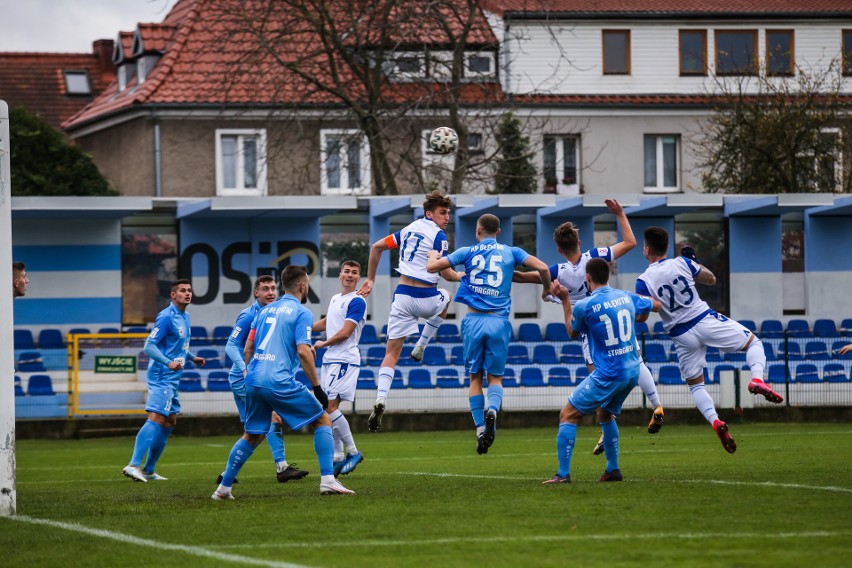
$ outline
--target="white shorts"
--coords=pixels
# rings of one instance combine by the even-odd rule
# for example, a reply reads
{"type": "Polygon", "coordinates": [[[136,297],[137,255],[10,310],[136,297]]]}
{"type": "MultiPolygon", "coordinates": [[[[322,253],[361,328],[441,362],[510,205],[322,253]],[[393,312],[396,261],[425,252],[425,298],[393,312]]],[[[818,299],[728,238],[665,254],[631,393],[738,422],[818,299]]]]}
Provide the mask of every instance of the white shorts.
{"type": "Polygon", "coordinates": [[[355,396],[357,380],[360,372],[360,366],[348,363],[331,363],[325,362],[321,368],[321,373],[320,384],[322,388],[328,396],[329,400],[340,400],[352,402],[355,396]]]}
{"type": "Polygon", "coordinates": [[[418,288],[399,284],[394,294],[388,321],[387,336],[388,340],[403,338],[420,333],[418,323],[420,318],[429,319],[441,313],[450,301],[451,297],[447,290],[431,288],[418,288]]]}
{"type": "Polygon", "coordinates": [[[706,316],[690,329],[682,334],[672,338],[675,345],[679,362],[680,372],[686,381],[702,374],[706,365],[706,347],[715,347],[724,352],[731,352],[743,350],[751,335],[751,331],[739,323],[724,316],[718,314],[706,316]]]}

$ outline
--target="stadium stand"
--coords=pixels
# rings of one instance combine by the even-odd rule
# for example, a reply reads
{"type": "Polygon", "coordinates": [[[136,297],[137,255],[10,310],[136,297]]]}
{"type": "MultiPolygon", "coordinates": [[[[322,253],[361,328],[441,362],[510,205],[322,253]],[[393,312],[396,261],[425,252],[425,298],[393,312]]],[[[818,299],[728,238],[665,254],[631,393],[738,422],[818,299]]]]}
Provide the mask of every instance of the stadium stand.
{"type": "Polygon", "coordinates": [[[464,357],[463,346],[459,345],[451,347],[451,364],[458,366],[464,366],[464,357]]]}
{"type": "Polygon", "coordinates": [[[852,335],[852,318],[847,318],[842,320],[839,331],[845,335],[852,335]]]}
{"type": "Polygon", "coordinates": [[[413,345],[408,345],[403,345],[401,352],[399,361],[397,366],[411,366],[418,365],[421,363],[411,358],[411,354],[413,350],[413,345]]]}
{"type": "Polygon", "coordinates": [[[230,326],[221,326],[215,326],[212,333],[212,339],[211,344],[217,346],[225,346],[231,333],[233,328],[230,326]]]}
{"type": "Polygon", "coordinates": [[[219,351],[215,349],[200,349],[194,354],[198,357],[204,358],[206,360],[204,368],[206,370],[217,370],[224,369],[223,358],[219,351]]]}
{"type": "Polygon", "coordinates": [[[556,354],[555,348],[552,345],[546,344],[540,344],[535,346],[533,352],[533,363],[541,365],[554,365],[560,362],[556,354]]]}
{"type": "Polygon", "coordinates": [[[394,373],[394,377],[393,377],[391,385],[391,389],[402,389],[406,388],[403,379],[401,371],[397,368],[394,373]]]}
{"type": "Polygon", "coordinates": [[[545,340],[552,342],[566,342],[570,340],[564,323],[558,322],[550,322],[546,324],[545,331],[545,340]]]}
{"type": "Polygon", "coordinates": [[[37,347],[32,332],[27,329],[15,329],[14,332],[13,344],[15,350],[22,349],[36,349],[37,347]]]}
{"type": "Polygon", "coordinates": [[[720,376],[721,372],[726,371],[735,371],[738,369],[734,366],[729,364],[718,364],[714,366],[713,371],[712,379],[711,383],[718,384],[720,381],[720,376]]]}
{"type": "Polygon", "coordinates": [[[802,319],[792,319],[788,321],[787,328],[787,332],[788,336],[799,337],[812,337],[813,335],[811,332],[810,327],[807,321],[802,319]]]}
{"type": "Polygon", "coordinates": [[[434,387],[431,380],[431,374],[428,369],[413,369],[408,375],[408,387],[414,389],[426,389],[434,387]]]}
{"type": "Polygon", "coordinates": [[[663,385],[676,385],[682,383],[680,372],[678,367],[673,365],[662,365],[659,370],[659,383],[663,385]]]}
{"type": "Polygon", "coordinates": [[[785,358],[791,360],[801,360],[804,358],[802,354],[801,347],[797,341],[792,338],[788,338],[786,344],[786,349],[783,344],[779,346],[778,354],[780,358],[785,358]]]}
{"type": "Polygon", "coordinates": [[[538,324],[526,322],[528,323],[522,323],[518,328],[517,341],[528,343],[538,343],[544,340],[541,333],[541,330],[538,324]]]}
{"type": "Polygon", "coordinates": [[[551,386],[573,386],[570,369],[566,367],[551,367],[549,371],[548,370],[547,384],[551,386]]]}
{"type": "Polygon", "coordinates": [[[662,344],[656,343],[649,343],[651,344],[646,344],[643,353],[644,360],[648,362],[666,362],[669,360],[669,356],[662,344]]]}
{"type": "Polygon", "coordinates": [[[814,360],[825,359],[829,357],[829,353],[828,348],[825,342],[820,340],[810,340],[805,345],[805,358],[809,360],[814,360]]]}
{"type": "Polygon", "coordinates": [[[841,348],[849,343],[849,341],[844,341],[835,341],[832,345],[832,357],[842,359],[852,359],[852,352],[849,352],[844,355],[840,355],[839,351],[841,348]]]}
{"type": "Polygon", "coordinates": [[[21,377],[14,375],[14,388],[15,396],[25,396],[25,393],[23,389],[21,377]]]}
{"type": "Polygon", "coordinates": [[[435,336],[435,341],[443,343],[457,343],[461,341],[460,332],[458,326],[454,323],[444,323],[439,326],[435,336]]]}
{"type": "Polygon", "coordinates": [[[519,385],[515,375],[514,369],[507,367],[505,371],[503,376],[502,385],[505,388],[518,387],[519,385]]]}
{"type": "Polygon", "coordinates": [[[45,328],[39,333],[38,344],[40,349],[62,349],[66,348],[66,345],[64,337],[59,329],[51,328],[45,328]]]}
{"type": "Polygon", "coordinates": [[[560,352],[560,362],[567,364],[580,364],[584,363],[584,358],[581,345],[577,343],[567,343],[562,345],[560,352]]]}
{"type": "Polygon", "coordinates": [[[227,392],[231,390],[227,371],[214,371],[209,374],[207,380],[207,390],[213,392],[227,392]]]}
{"type": "Polygon", "coordinates": [[[634,330],[637,337],[641,337],[650,335],[650,330],[646,322],[636,322],[634,325],[634,330]]]}
{"type": "Polygon", "coordinates": [[[538,367],[526,367],[521,370],[520,377],[520,386],[525,387],[533,387],[544,386],[544,380],[542,372],[538,367]]]}
{"type": "Polygon", "coordinates": [[[787,369],[786,364],[779,363],[769,365],[768,370],[768,382],[772,383],[781,384],[785,383],[787,379],[787,369]]]}
{"type": "Polygon", "coordinates": [[[193,325],[190,327],[191,339],[191,344],[195,347],[212,345],[212,341],[207,331],[206,327],[198,325],[193,325]]]}
{"type": "Polygon", "coordinates": [[[711,362],[719,362],[724,360],[723,356],[719,349],[715,347],[708,347],[706,351],[706,361],[711,362]]]}
{"type": "Polygon", "coordinates": [[[668,335],[661,321],[655,321],[653,328],[652,335],[658,337],[667,337],[668,335]]]}
{"type": "Polygon", "coordinates": [[[429,345],[424,349],[423,358],[423,363],[432,366],[444,366],[449,364],[446,357],[446,350],[441,346],[433,345],[429,345]]]}
{"type": "Polygon", "coordinates": [[[463,386],[459,379],[459,375],[457,370],[452,368],[444,368],[437,370],[436,387],[441,388],[460,388],[463,386]]]}
{"type": "Polygon", "coordinates": [[[823,369],[823,379],[828,382],[837,383],[849,382],[850,378],[843,365],[839,363],[827,363],[823,369]]]}
{"type": "Polygon", "coordinates": [[[816,365],[809,363],[802,363],[797,366],[795,374],[795,382],[800,383],[817,383],[821,382],[816,365]]]}
{"type": "Polygon", "coordinates": [[[201,380],[201,376],[198,372],[190,371],[184,371],[179,384],[179,392],[203,392],[204,390],[201,380]]]}
{"type": "Polygon", "coordinates": [[[371,345],[375,344],[380,343],[379,337],[377,335],[376,329],[374,325],[370,324],[365,324],[362,329],[360,344],[367,345],[371,345]]]}
{"type": "Polygon", "coordinates": [[[817,319],[814,323],[813,332],[816,337],[834,337],[838,336],[838,330],[833,320],[827,319],[817,319]]]}
{"type": "Polygon", "coordinates": [[[575,383],[578,384],[587,377],[589,373],[587,368],[584,364],[576,367],[575,374],[575,383]]]}
{"type": "Polygon", "coordinates": [[[35,374],[30,376],[27,391],[30,396],[40,396],[53,395],[55,394],[50,376],[45,374],[35,374]]]}
{"type": "Polygon", "coordinates": [[[763,337],[784,337],[784,328],[780,320],[772,319],[767,319],[762,322],[760,328],[760,335],[763,337]]]}
{"type": "Polygon", "coordinates": [[[45,367],[41,352],[37,351],[23,351],[18,356],[18,360],[16,366],[17,370],[21,372],[47,372],[45,367]]]}
{"type": "Polygon", "coordinates": [[[753,320],[748,319],[744,319],[742,320],[737,320],[739,323],[754,333],[757,333],[757,329],[756,324],[753,320]]]}
{"type": "Polygon", "coordinates": [[[385,347],[380,345],[376,346],[375,345],[368,348],[365,360],[363,362],[366,366],[375,367],[379,367],[381,364],[385,355],[385,347]]]}
{"type": "Polygon", "coordinates": [[[532,363],[529,357],[529,353],[525,345],[510,344],[508,348],[507,363],[511,365],[528,365],[532,363]]]}

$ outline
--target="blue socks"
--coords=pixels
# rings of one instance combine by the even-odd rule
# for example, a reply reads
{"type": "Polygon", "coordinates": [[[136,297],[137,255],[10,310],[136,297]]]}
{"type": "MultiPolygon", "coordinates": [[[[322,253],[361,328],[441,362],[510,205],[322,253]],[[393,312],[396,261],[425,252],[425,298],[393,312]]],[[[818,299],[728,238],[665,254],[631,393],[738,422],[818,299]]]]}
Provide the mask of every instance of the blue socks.
{"type": "Polygon", "coordinates": [[[318,426],[314,433],[314,447],[319,461],[320,471],[322,476],[330,475],[334,474],[333,464],[334,448],[334,442],[332,430],[331,426],[318,426]]]}
{"type": "Polygon", "coordinates": [[[502,385],[489,385],[487,390],[488,396],[488,408],[499,412],[502,404],[503,393],[503,389],[502,385]]]}
{"type": "Polygon", "coordinates": [[[148,473],[154,473],[156,465],[164,450],[169,436],[174,429],[173,427],[166,427],[158,426],[157,431],[155,431],[151,440],[147,461],[143,470],[148,473]]]}
{"type": "Polygon", "coordinates": [[[559,467],[556,475],[563,477],[569,476],[571,459],[576,439],[577,429],[576,424],[568,423],[560,423],[557,438],[557,454],[559,467]]]}
{"type": "Polygon", "coordinates": [[[283,436],[280,430],[282,425],[272,423],[266,437],[270,449],[275,463],[277,463],[285,461],[285,452],[283,436]]]}
{"type": "Polygon", "coordinates": [[[154,436],[160,429],[160,425],[148,419],[142,426],[137,435],[132,456],[129,464],[139,467],[143,458],[150,448],[154,436]]]}
{"type": "Polygon", "coordinates": [[[225,487],[232,487],[234,481],[245,462],[250,458],[254,451],[254,447],[244,439],[240,438],[234,445],[229,456],[227,466],[223,475],[223,479],[221,485],[225,487]]]}
{"type": "Polygon", "coordinates": [[[619,469],[618,462],[618,452],[619,430],[615,419],[605,422],[599,423],[602,429],[603,437],[604,450],[607,460],[606,471],[613,471],[619,469]]]}
{"type": "MultiPolygon", "coordinates": [[[[484,426],[484,410],[485,400],[484,395],[481,394],[473,396],[469,396],[469,400],[470,408],[474,423],[477,428],[484,426]]],[[[490,396],[490,388],[489,390],[489,398],[490,396]]]]}

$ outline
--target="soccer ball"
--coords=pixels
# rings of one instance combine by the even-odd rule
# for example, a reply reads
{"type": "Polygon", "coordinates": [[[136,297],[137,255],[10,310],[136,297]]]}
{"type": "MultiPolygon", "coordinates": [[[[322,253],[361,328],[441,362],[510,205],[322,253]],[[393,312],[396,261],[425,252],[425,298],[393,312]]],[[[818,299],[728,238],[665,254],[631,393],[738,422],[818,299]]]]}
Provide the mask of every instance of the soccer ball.
{"type": "Polygon", "coordinates": [[[457,150],[458,144],[458,135],[452,128],[446,127],[437,127],[431,134],[429,138],[429,145],[432,150],[439,154],[449,154],[457,150]]]}

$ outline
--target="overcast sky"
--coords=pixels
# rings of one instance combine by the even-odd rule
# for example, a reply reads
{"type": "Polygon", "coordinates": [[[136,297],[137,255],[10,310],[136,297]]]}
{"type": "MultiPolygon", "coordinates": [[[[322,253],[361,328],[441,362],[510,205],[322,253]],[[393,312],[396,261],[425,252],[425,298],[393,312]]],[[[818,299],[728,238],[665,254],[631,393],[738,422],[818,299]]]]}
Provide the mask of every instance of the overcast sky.
{"type": "Polygon", "coordinates": [[[0,51],[79,52],[91,52],[92,42],[97,39],[115,39],[119,31],[133,31],[139,22],[160,22],[177,0],[0,0],[0,51]]]}

